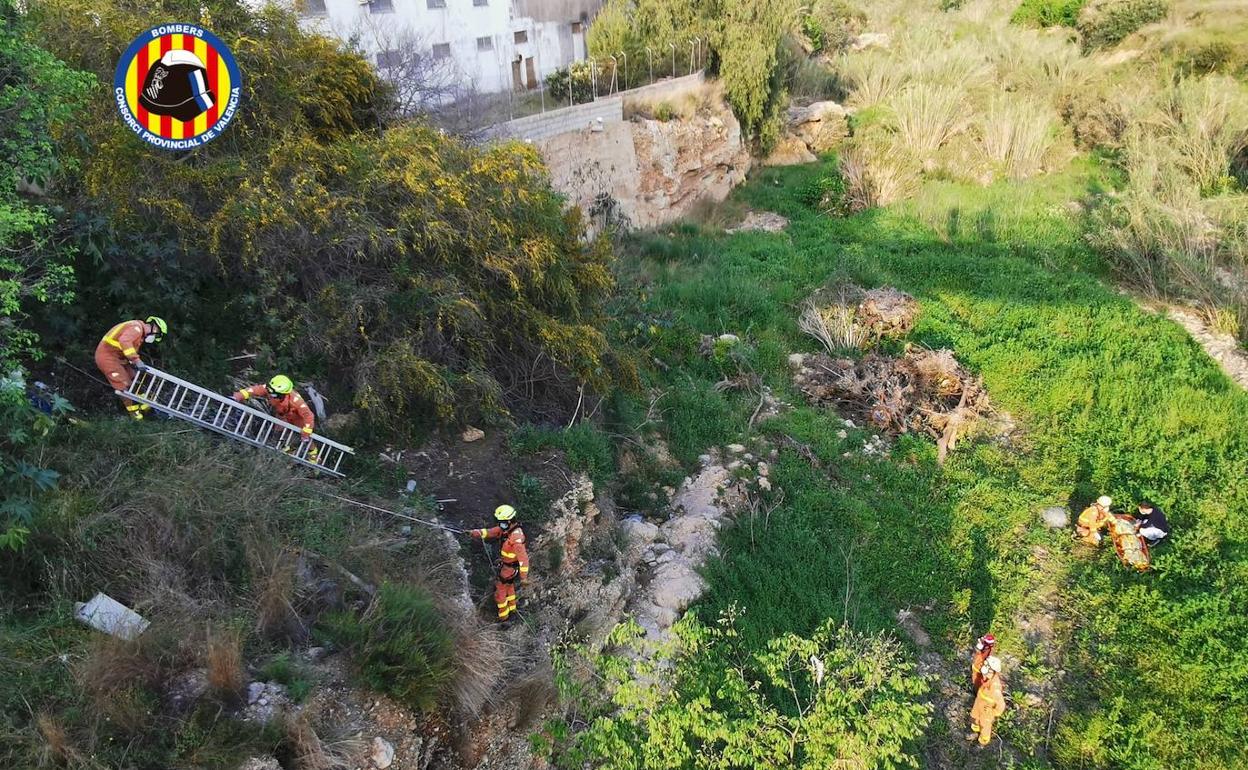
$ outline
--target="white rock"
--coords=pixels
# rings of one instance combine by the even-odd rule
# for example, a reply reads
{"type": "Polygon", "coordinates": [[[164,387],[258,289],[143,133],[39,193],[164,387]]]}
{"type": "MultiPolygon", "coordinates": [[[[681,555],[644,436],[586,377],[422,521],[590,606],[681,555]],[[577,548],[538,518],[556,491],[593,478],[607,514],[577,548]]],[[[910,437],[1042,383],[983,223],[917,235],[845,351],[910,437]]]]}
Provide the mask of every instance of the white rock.
{"type": "Polygon", "coordinates": [[[743,465],[742,461],[738,460],[733,460],[726,466],[729,471],[734,471],[740,469],[743,465]]]}
{"type": "Polygon", "coordinates": [[[659,527],[651,523],[639,520],[628,520],[622,523],[622,528],[629,539],[631,544],[638,546],[643,546],[653,542],[657,537],[659,533],[659,527]]]}
{"type": "Polygon", "coordinates": [[[1066,507],[1060,506],[1052,506],[1046,508],[1041,511],[1041,517],[1046,526],[1052,529],[1061,529],[1069,526],[1070,520],[1070,512],[1066,507]]]}
{"type": "Polygon", "coordinates": [[[251,704],[257,703],[261,698],[265,690],[265,684],[261,682],[253,682],[248,685],[247,692],[248,703],[251,704]]]}
{"type": "Polygon", "coordinates": [[[847,428],[856,428],[854,421],[849,419],[843,420],[843,425],[847,428]]]}
{"type": "Polygon", "coordinates": [[[471,443],[482,439],[486,436],[483,430],[469,426],[461,435],[461,439],[466,443],[471,443]]]}
{"type": "Polygon", "coordinates": [[[387,768],[393,763],[395,754],[394,747],[382,737],[374,737],[372,744],[372,752],[370,756],[370,760],[374,766],[380,770],[387,768]]]}
{"type": "Polygon", "coordinates": [[[731,453],[736,454],[740,454],[745,452],[746,448],[744,445],[738,443],[734,443],[727,446],[727,450],[731,453]]]}
{"type": "Polygon", "coordinates": [[[738,344],[740,340],[739,336],[731,333],[725,333],[718,336],[717,341],[728,346],[732,346],[738,344]]]}
{"type": "Polygon", "coordinates": [[[659,567],[651,584],[655,605],[678,613],[701,596],[706,586],[702,579],[685,559],[673,559],[659,567]]]}
{"type": "Polygon", "coordinates": [[[773,488],[769,479],[765,477],[758,477],[758,485],[760,489],[765,491],[769,491],[773,488]]]}
{"type": "Polygon", "coordinates": [[[703,454],[698,457],[699,462],[703,467],[712,463],[714,458],[708,454],[703,454]]]}
{"type": "Polygon", "coordinates": [[[836,434],[839,439],[846,439],[848,435],[847,431],[841,428],[836,434]]]}
{"type": "Polygon", "coordinates": [[[769,467],[768,462],[760,461],[757,466],[757,471],[760,476],[769,476],[769,467]]]}
{"type": "Polygon", "coordinates": [[[805,355],[801,353],[791,353],[788,358],[788,363],[791,368],[799,369],[803,366],[805,355]]]}

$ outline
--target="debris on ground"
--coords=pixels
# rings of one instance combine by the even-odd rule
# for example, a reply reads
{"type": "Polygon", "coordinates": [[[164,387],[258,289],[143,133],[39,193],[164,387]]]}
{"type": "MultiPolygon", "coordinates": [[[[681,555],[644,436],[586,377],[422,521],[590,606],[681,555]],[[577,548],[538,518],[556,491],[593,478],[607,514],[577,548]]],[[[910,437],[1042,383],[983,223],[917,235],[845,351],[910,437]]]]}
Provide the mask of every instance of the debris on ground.
{"type": "Polygon", "coordinates": [[[127,641],[132,641],[145,631],[151,623],[133,610],[101,592],[96,594],[88,603],[75,603],[74,615],[77,620],[105,633],[127,641]]]}
{"type": "Polygon", "coordinates": [[[485,437],[484,431],[478,428],[473,427],[469,427],[462,433],[461,438],[465,443],[469,443],[481,440],[485,437]]]}
{"type": "Polygon", "coordinates": [[[728,229],[724,232],[731,234],[749,231],[776,232],[782,232],[789,224],[789,219],[773,212],[767,212],[749,211],[738,225],[728,229]]]}
{"type": "Polygon", "coordinates": [[[868,425],[891,434],[922,433],[937,439],[938,458],[941,463],[960,437],[990,411],[987,394],[981,381],[958,363],[951,351],[909,347],[901,357],[870,353],[860,359],[834,358],[826,354],[806,355],[795,375],[796,384],[812,404],[839,407],[864,417],[868,425]]]}

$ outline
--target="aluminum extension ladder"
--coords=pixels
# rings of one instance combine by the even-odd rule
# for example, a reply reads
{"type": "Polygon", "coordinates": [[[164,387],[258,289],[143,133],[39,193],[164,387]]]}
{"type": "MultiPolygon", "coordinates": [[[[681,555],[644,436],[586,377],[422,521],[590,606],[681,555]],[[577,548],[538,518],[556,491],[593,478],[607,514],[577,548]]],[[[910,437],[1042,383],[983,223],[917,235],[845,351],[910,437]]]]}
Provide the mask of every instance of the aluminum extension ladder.
{"type": "Polygon", "coordinates": [[[304,466],[340,478],[346,476],[339,468],[345,456],[355,454],[353,449],[314,433],[308,442],[302,442],[301,429],[233,399],[197,386],[150,366],[137,371],[135,378],[125,391],[114,391],[120,396],[147,405],[166,414],[254,446],[275,451],[304,466]]]}

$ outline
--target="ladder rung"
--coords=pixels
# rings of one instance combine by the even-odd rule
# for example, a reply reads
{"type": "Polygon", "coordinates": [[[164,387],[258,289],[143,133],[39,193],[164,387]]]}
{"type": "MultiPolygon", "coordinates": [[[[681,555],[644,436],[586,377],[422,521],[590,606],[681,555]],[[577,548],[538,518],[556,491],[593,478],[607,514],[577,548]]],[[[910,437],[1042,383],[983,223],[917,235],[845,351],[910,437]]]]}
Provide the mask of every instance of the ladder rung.
{"type": "Polygon", "coordinates": [[[162,412],[253,446],[280,452],[295,462],[325,473],[340,477],[344,475],[340,469],[343,458],[348,454],[355,454],[353,449],[315,434],[305,442],[301,430],[266,413],[180,379],[149,366],[138,372],[128,388],[117,394],[156,408],[162,412]],[[208,420],[209,408],[215,404],[217,409],[208,420]],[[196,398],[186,407],[188,396],[193,393],[196,398]],[[312,448],[317,452],[315,460],[308,458],[312,448]],[[330,461],[332,452],[338,453],[331,468],[330,461]]]}

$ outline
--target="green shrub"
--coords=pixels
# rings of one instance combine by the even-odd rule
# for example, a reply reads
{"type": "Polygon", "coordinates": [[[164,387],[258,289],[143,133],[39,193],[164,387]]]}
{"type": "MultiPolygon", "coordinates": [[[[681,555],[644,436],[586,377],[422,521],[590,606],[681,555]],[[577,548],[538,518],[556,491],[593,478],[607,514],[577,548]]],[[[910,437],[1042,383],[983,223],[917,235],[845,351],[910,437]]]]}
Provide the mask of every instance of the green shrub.
{"type": "Polygon", "coordinates": [[[286,687],[287,692],[292,700],[296,703],[301,703],[311,691],[313,684],[308,672],[303,666],[292,658],[289,652],[283,651],[275,656],[260,669],[260,678],[266,681],[276,682],[286,687]]]}
{"type": "Polygon", "coordinates": [[[545,78],[546,88],[551,97],[558,103],[568,103],[570,96],[573,104],[580,104],[592,101],[594,96],[593,87],[593,75],[587,63],[577,62],[565,68],[557,69],[545,78]]]}
{"type": "Polygon", "coordinates": [[[1080,11],[1076,26],[1081,35],[1084,49],[1090,50],[1114,45],[1142,27],[1161,20],[1169,13],[1171,3],[1167,0],[1096,0],[1080,11]]]}
{"type": "Polygon", "coordinates": [[[436,705],[453,679],[453,638],[433,600],[424,590],[413,586],[384,583],[366,610],[360,615],[350,612],[338,612],[324,618],[322,628],[329,638],[352,654],[365,681],[375,689],[390,694],[413,708],[430,709],[436,705]]]}
{"type": "Polygon", "coordinates": [[[574,470],[586,472],[596,484],[602,484],[612,478],[615,472],[614,450],[610,439],[607,435],[590,423],[582,422],[564,430],[554,430],[532,426],[522,426],[513,432],[509,438],[510,447],[517,453],[532,453],[543,449],[554,448],[564,450],[567,465],[574,470]]]}
{"type": "Polygon", "coordinates": [[[664,122],[672,120],[675,116],[675,111],[671,104],[667,102],[661,102],[655,109],[655,119],[664,122]]]}
{"type": "MultiPolygon", "coordinates": [[[[829,620],[808,637],[784,633],[760,649],[750,649],[736,632],[739,615],[730,611],[708,626],[689,618],[675,626],[675,670],[669,672],[665,655],[645,657],[641,629],[634,623],[618,627],[611,636],[618,650],[592,660],[610,699],[606,702],[571,679],[567,658],[557,660],[557,679],[570,708],[593,717],[583,731],[553,747],[560,767],[580,767],[589,762],[609,770],[709,768],[720,770],[747,767],[825,768],[849,761],[860,767],[897,768],[917,764],[911,745],[930,721],[931,706],[921,701],[928,687],[891,637],[859,635],[829,620]]],[[[568,732],[557,727],[545,732],[557,740],[568,732]]]]}
{"type": "MultiPolygon", "coordinates": [[[[323,385],[332,404],[359,409],[371,433],[412,434],[438,423],[505,420],[511,408],[573,408],[581,386],[607,387],[601,307],[612,284],[605,241],[587,241],[578,210],[565,211],[536,149],[516,143],[487,147],[470,146],[416,122],[381,131],[390,102],[370,63],[338,42],[300,30],[297,15],[274,6],[252,11],[230,0],[208,0],[214,32],[232,44],[247,79],[248,103],[221,141],[210,142],[191,164],[174,153],[150,153],[132,140],[103,87],[74,124],[84,134],[70,143],[82,170],[58,190],[78,215],[71,238],[85,249],[78,265],[84,297],[69,323],[57,318],[66,349],[78,350],[142,296],[144,308],[168,317],[174,329],[162,351],[170,368],[210,387],[224,385],[227,351],[257,350],[256,368],[281,369],[323,385]],[[136,196],[132,192],[152,178],[179,194],[136,196]],[[516,388],[519,371],[546,386],[516,388]],[[526,396],[508,401],[503,394],[522,391],[526,396]],[[539,360],[545,372],[528,371],[539,360]]],[[[115,56],[99,57],[100,50],[120,50],[152,21],[149,8],[117,1],[49,0],[35,14],[53,52],[93,73],[97,83],[111,83],[115,56]]]]}
{"type": "Polygon", "coordinates": [[[867,15],[854,4],[845,0],[817,0],[811,6],[809,12],[802,19],[802,30],[815,51],[836,53],[846,48],[855,36],[867,26],[867,15]]]}
{"type": "Polygon", "coordinates": [[[531,475],[522,473],[513,480],[512,487],[511,499],[522,517],[527,522],[539,522],[545,520],[551,503],[550,496],[541,480],[531,475]]]}
{"type": "Polygon", "coordinates": [[[1060,26],[1075,27],[1080,12],[1089,0],[1023,0],[1011,17],[1011,23],[1043,27],[1060,26]]]}

